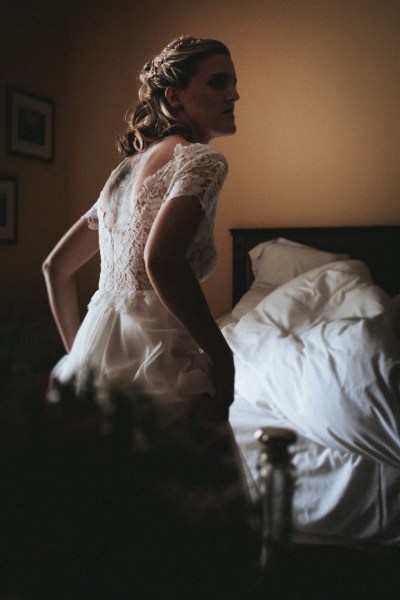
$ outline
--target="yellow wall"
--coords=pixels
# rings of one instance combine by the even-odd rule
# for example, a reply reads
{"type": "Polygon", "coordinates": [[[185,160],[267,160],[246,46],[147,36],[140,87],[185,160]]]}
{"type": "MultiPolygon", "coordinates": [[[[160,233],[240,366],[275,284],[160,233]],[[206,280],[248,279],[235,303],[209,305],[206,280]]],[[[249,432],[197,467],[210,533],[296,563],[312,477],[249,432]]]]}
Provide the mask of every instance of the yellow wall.
{"type": "MultiPolygon", "coordinates": [[[[217,271],[204,287],[216,316],[230,308],[231,248],[228,227],[249,226],[302,226],[400,223],[400,113],[400,4],[396,1],[349,0],[344,1],[234,0],[148,0],[141,2],[122,0],[86,0],[81,8],[78,2],[69,2],[67,17],[58,22],[54,15],[51,35],[37,6],[35,23],[41,22],[42,49],[32,55],[19,48],[18,38],[8,53],[21,69],[7,75],[7,80],[57,99],[56,161],[53,166],[32,164],[24,159],[3,157],[8,173],[21,177],[20,243],[13,248],[0,247],[2,281],[9,280],[11,270],[18,273],[11,294],[27,294],[33,289],[37,305],[43,301],[39,265],[52,244],[61,219],[66,227],[93,203],[107,175],[119,159],[114,147],[115,136],[124,129],[123,114],[136,93],[139,67],[173,37],[182,33],[219,38],[230,47],[237,69],[241,99],[237,105],[237,135],[213,142],[227,156],[231,170],[221,196],[216,225],[216,237],[219,259],[217,271]],[[66,52],[43,42],[54,34],[67,36],[66,52]],[[66,69],[66,78],[56,67],[57,59],[66,69]],[[63,111],[68,114],[67,122],[61,122],[63,111]],[[38,65],[46,63],[44,76],[38,65]]],[[[98,266],[96,260],[80,275],[82,302],[86,302],[96,284],[98,266]]],[[[15,19],[13,25],[21,37],[22,33],[15,19]]],[[[31,4],[21,0],[16,5],[31,4]]]]}

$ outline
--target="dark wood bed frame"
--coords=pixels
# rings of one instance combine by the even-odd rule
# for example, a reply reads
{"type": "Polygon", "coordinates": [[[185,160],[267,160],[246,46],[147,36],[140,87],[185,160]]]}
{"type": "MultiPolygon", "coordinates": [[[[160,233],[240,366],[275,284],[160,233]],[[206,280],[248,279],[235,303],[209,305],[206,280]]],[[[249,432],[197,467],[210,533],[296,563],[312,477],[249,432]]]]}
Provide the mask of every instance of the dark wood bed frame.
{"type": "Polygon", "coordinates": [[[249,288],[254,278],[248,253],[250,249],[262,242],[282,237],[322,250],[338,253],[344,253],[355,259],[361,260],[368,265],[374,281],[391,295],[400,294],[400,225],[382,226],[328,227],[296,228],[237,228],[229,229],[233,239],[233,262],[232,301],[234,306],[249,288]]]}

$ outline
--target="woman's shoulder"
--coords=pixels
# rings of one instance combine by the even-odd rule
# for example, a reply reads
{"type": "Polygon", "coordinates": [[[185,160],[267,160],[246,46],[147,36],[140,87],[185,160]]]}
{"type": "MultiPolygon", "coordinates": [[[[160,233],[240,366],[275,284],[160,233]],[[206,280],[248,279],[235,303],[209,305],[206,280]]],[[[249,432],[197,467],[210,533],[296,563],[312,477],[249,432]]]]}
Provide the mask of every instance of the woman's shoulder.
{"type": "Polygon", "coordinates": [[[158,141],[150,146],[147,152],[150,159],[157,160],[161,162],[167,162],[173,159],[176,153],[176,149],[180,147],[184,148],[192,145],[186,139],[179,135],[170,135],[158,141]]]}
{"type": "Polygon", "coordinates": [[[185,140],[182,142],[178,140],[175,145],[174,152],[175,155],[179,154],[188,155],[206,155],[210,156],[221,157],[225,161],[224,155],[215,148],[208,144],[196,142],[192,143],[185,140]]]}
{"type": "Polygon", "coordinates": [[[185,143],[177,143],[174,148],[174,156],[178,161],[203,164],[204,162],[210,166],[214,165],[223,167],[224,169],[228,169],[228,164],[224,155],[215,148],[207,144],[199,143],[188,143],[185,139],[185,143]]]}
{"type": "Polygon", "coordinates": [[[205,160],[220,164],[227,168],[227,162],[223,154],[208,144],[190,142],[181,136],[177,135],[172,135],[164,138],[150,147],[146,150],[145,171],[150,172],[156,172],[166,165],[170,164],[176,167],[183,163],[190,162],[190,163],[205,160]]]}
{"type": "Polygon", "coordinates": [[[175,149],[178,144],[188,143],[184,139],[179,136],[170,136],[152,144],[139,156],[138,163],[138,186],[139,190],[143,182],[149,177],[154,175],[162,170],[167,166],[172,163],[175,156],[175,149]]]}

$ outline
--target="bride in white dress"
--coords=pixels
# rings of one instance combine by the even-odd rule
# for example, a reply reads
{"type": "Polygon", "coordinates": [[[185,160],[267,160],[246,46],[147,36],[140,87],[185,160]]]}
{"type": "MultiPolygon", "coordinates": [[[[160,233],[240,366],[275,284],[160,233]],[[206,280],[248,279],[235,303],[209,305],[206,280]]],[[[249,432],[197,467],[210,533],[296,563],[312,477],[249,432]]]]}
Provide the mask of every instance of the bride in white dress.
{"type": "Polygon", "coordinates": [[[233,400],[234,366],[232,353],[211,314],[200,284],[213,270],[216,258],[213,237],[213,226],[218,196],[227,172],[226,159],[208,144],[213,138],[235,133],[234,105],[238,98],[235,70],[228,49],[219,41],[182,37],[170,44],[142,69],[138,103],[128,117],[129,129],[119,141],[119,148],[126,157],[112,173],[94,206],[66,233],[45,261],[43,267],[51,308],[68,354],[54,368],[53,375],[63,382],[89,368],[93,369],[99,382],[120,379],[139,383],[153,397],[168,401],[202,398],[206,408],[216,420],[227,420],[229,407],[233,400]],[[99,250],[102,259],[99,286],[89,305],[87,314],[81,324],[74,273],[99,250]]]}

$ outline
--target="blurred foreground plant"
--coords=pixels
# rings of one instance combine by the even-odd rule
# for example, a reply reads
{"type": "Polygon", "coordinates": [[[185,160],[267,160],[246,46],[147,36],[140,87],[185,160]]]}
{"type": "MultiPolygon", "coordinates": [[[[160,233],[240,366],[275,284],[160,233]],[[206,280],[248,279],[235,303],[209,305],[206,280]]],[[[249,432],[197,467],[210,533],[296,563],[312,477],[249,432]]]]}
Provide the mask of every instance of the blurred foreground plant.
{"type": "Polygon", "coordinates": [[[200,405],[173,403],[161,405],[134,386],[117,383],[96,387],[92,372],[81,373],[79,379],[65,384],[56,384],[49,397],[45,397],[27,367],[19,366],[15,370],[2,406],[2,415],[6,424],[2,450],[4,491],[1,515],[3,532],[0,561],[10,590],[16,592],[21,600],[80,600],[103,599],[178,600],[217,599],[244,600],[249,597],[259,538],[252,526],[249,504],[236,447],[229,425],[217,425],[205,420],[200,405]]]}

